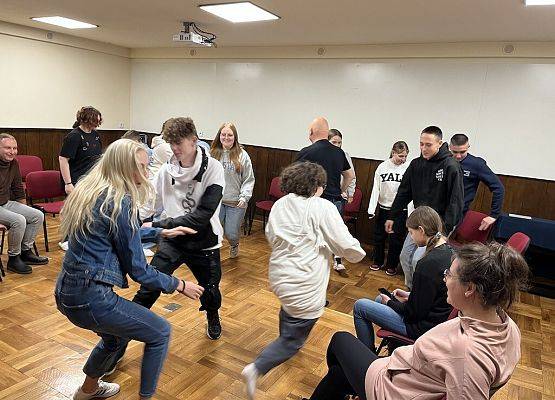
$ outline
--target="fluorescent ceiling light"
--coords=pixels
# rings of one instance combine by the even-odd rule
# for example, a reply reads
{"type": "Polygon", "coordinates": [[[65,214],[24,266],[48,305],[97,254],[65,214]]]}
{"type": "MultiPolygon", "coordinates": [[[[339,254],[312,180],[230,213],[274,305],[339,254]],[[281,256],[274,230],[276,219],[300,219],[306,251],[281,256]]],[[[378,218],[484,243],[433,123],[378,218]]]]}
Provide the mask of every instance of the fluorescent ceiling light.
{"type": "Polygon", "coordinates": [[[525,4],[526,6],[541,5],[555,5],[555,0],[525,0],[525,4]]]}
{"type": "Polygon", "coordinates": [[[45,23],[59,26],[70,29],[81,29],[96,28],[99,26],[67,18],[58,16],[52,16],[50,17],[37,17],[31,18],[32,20],[45,23]]]}
{"type": "Polygon", "coordinates": [[[279,17],[263,9],[248,1],[247,2],[243,2],[220,4],[202,5],[198,6],[203,10],[234,23],[273,20],[279,19],[279,17]]]}

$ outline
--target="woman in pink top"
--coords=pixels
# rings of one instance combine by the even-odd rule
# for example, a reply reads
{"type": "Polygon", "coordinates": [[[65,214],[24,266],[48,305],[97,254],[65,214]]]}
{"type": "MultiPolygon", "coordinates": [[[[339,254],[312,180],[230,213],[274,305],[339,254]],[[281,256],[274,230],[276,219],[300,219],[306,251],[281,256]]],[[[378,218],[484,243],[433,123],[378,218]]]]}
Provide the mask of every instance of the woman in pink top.
{"type": "Polygon", "coordinates": [[[454,307],[460,310],[459,316],[434,327],[418,339],[414,345],[397,348],[390,357],[379,358],[355,337],[348,332],[338,332],[333,336],[327,351],[328,372],[312,394],[311,400],[343,399],[346,394],[357,394],[362,400],[385,399],[402,399],[441,400],[446,394],[448,399],[489,399],[491,394],[508,381],[520,357],[520,331],[504,310],[510,307],[528,274],[528,266],[521,255],[509,247],[496,243],[486,244],[470,244],[460,248],[450,267],[445,270],[445,280],[448,292],[447,301],[454,307]]]}

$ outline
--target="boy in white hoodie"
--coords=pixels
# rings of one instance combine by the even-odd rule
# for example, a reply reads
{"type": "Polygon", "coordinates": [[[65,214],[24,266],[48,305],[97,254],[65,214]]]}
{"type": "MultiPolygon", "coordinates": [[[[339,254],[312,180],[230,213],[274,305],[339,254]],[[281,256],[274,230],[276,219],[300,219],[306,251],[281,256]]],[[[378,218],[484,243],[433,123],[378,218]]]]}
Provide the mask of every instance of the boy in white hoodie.
{"type": "Polygon", "coordinates": [[[351,236],[335,206],[331,202],[320,198],[326,183],[326,173],[320,165],[310,162],[297,162],[284,169],[281,175],[281,190],[288,194],[280,199],[273,205],[266,228],[266,236],[272,248],[269,264],[269,278],[271,289],[280,300],[282,305],[279,316],[280,322],[280,336],[263,350],[254,362],[246,366],[242,373],[247,385],[247,393],[250,400],[254,398],[257,378],[294,356],[303,345],[316,322],[324,311],[329,274],[328,261],[332,254],[345,258],[351,262],[359,262],[366,255],[356,238],[351,236]]]}

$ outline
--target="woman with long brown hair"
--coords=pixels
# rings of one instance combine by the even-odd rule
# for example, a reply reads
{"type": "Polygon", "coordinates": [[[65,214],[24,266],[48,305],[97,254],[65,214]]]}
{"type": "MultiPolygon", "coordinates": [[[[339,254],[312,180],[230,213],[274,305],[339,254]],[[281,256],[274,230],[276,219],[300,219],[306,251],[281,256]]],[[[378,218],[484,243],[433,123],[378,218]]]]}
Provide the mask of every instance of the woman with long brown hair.
{"type": "Polygon", "coordinates": [[[230,258],[238,257],[239,247],[240,228],[243,221],[247,206],[252,194],[255,181],[254,173],[250,157],[240,144],[236,128],[233,123],[229,122],[221,125],[215,138],[212,143],[210,151],[212,157],[220,161],[224,167],[225,177],[225,186],[220,213],[220,219],[224,229],[224,233],[228,240],[230,245],[230,258]]]}

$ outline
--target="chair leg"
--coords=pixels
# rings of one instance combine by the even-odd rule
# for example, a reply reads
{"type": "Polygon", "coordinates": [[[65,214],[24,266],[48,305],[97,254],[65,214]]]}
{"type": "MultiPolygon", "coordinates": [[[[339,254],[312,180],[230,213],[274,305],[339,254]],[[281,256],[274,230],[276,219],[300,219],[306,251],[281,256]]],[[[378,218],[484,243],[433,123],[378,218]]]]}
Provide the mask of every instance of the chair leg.
{"type": "Polygon", "coordinates": [[[5,270],[4,270],[2,261],[0,258],[0,283],[2,280],[2,276],[5,276],[5,270]]]}
{"type": "Polygon", "coordinates": [[[389,341],[387,338],[383,338],[379,346],[376,351],[376,354],[379,358],[380,353],[384,346],[387,346],[389,341]]]}
{"type": "Polygon", "coordinates": [[[249,224],[248,235],[250,235],[251,234],[254,217],[256,212],[256,208],[254,207],[253,207],[250,212],[249,217],[249,224]]]}
{"type": "Polygon", "coordinates": [[[33,248],[36,255],[37,256],[39,256],[38,249],[36,245],[36,242],[33,242],[33,248]]]}
{"type": "Polygon", "coordinates": [[[48,238],[46,220],[46,214],[44,215],[43,226],[44,238],[45,242],[45,246],[46,252],[49,252],[48,238]]]}
{"type": "Polygon", "coordinates": [[[0,249],[0,255],[3,254],[3,250],[5,237],[5,229],[4,231],[3,229],[2,234],[0,249]]]}

